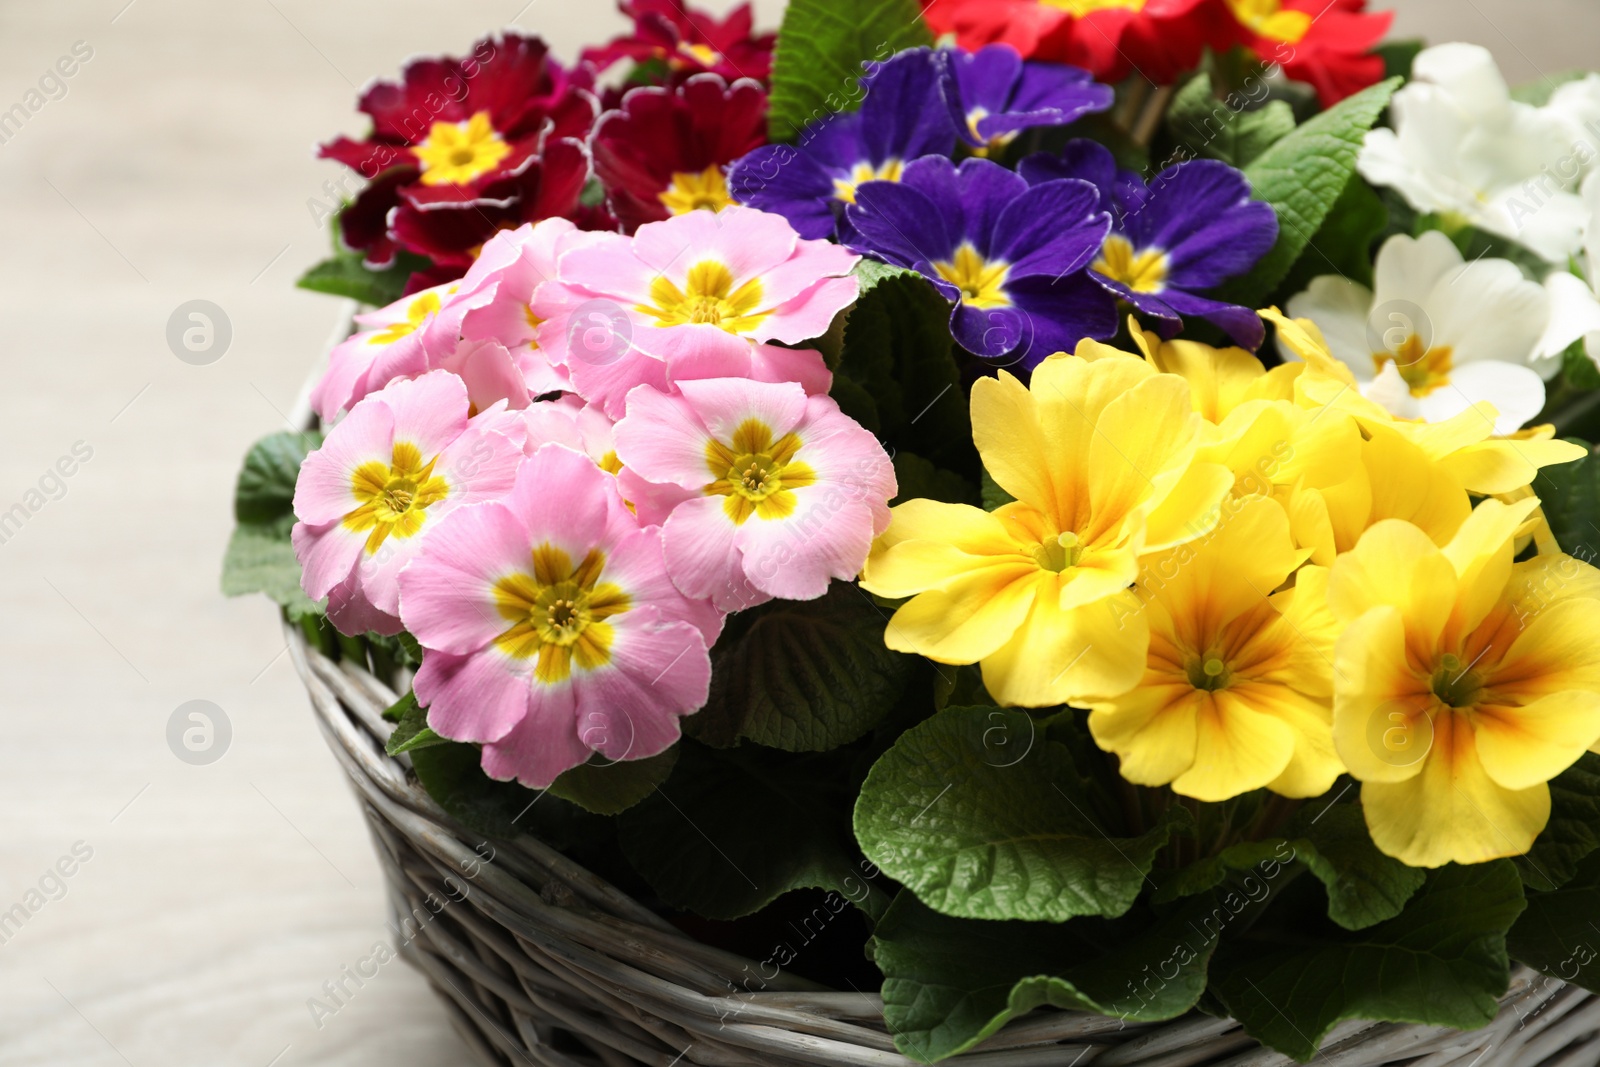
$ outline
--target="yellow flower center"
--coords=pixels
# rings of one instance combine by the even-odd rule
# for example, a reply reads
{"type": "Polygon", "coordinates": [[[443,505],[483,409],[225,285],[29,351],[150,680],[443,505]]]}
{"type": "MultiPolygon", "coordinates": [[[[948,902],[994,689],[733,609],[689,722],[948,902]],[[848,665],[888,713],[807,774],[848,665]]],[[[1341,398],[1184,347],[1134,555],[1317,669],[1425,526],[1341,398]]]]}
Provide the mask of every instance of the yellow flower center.
{"type": "Polygon", "coordinates": [[[809,465],[794,459],[803,442],[793,431],[774,441],[772,430],[758,419],[746,419],[734,432],[729,443],[714,439],[706,445],[706,464],[714,479],[703,491],[708,495],[725,496],[724,511],[736,525],[741,525],[754,515],[766,520],[781,520],[795,512],[798,502],[794,489],[812,485],[816,480],[816,473],[809,465]]]}
{"type": "Polygon", "coordinates": [[[652,305],[637,305],[636,310],[657,320],[656,324],[663,327],[687,324],[712,324],[734,334],[749,333],[768,315],[759,311],[762,294],[760,279],[752,279],[735,289],[733,276],[728,267],[716,260],[706,260],[691,266],[686,278],[686,288],[681,290],[665,276],[657,276],[651,287],[652,305]]]}
{"type": "Polygon", "coordinates": [[[711,67],[717,65],[722,57],[716,50],[705,44],[697,43],[681,42],[677,47],[682,56],[697,62],[702,66],[711,67]]]}
{"type": "Polygon", "coordinates": [[[447,497],[450,488],[445,480],[432,475],[437,456],[423,463],[419,448],[408,442],[395,442],[390,463],[374,460],[361,464],[352,474],[352,493],[361,504],[341,520],[344,527],[354,532],[368,532],[365,551],[373,555],[390,535],[403,538],[414,536],[422,528],[427,508],[447,497]]]}
{"type": "Polygon", "coordinates": [[[1227,688],[1232,681],[1232,673],[1227,664],[1219,655],[1213,652],[1202,656],[1192,656],[1187,659],[1185,665],[1186,673],[1191,685],[1197,690],[1212,692],[1227,688]]]}
{"type": "Polygon", "coordinates": [[[425,323],[430,316],[438,312],[442,305],[439,297],[436,293],[428,292],[420,295],[407,306],[405,319],[389,324],[368,339],[369,345],[387,345],[392,344],[415,332],[425,323]]]}
{"type": "Polygon", "coordinates": [[[421,180],[424,185],[466,184],[495,169],[511,152],[511,148],[493,127],[487,112],[477,112],[465,123],[436,122],[432,124],[428,138],[412,149],[423,170],[421,180]]]}
{"type": "Polygon", "coordinates": [[[1297,43],[1305,37],[1315,19],[1305,11],[1283,10],[1281,0],[1227,0],[1236,20],[1260,36],[1292,44],[1297,43]]]}
{"type": "Polygon", "coordinates": [[[1431,679],[1431,689],[1441,702],[1452,708],[1470,708],[1478,702],[1483,686],[1483,679],[1457,656],[1453,654],[1447,654],[1442,657],[1431,679]]]}
{"type": "Polygon", "coordinates": [[[961,290],[963,302],[976,308],[985,309],[1011,306],[1012,302],[1004,288],[1009,272],[1009,265],[1001,261],[988,261],[969,243],[962,243],[950,261],[939,261],[932,264],[940,277],[961,290]]]}
{"type": "Polygon", "coordinates": [[[1383,352],[1373,354],[1376,371],[1381,372],[1385,364],[1392,361],[1414,397],[1421,398],[1448,384],[1453,366],[1453,350],[1448,346],[1426,349],[1419,335],[1411,334],[1395,353],[1383,352]]]}
{"type": "Polygon", "coordinates": [[[1033,551],[1033,557],[1041,568],[1058,574],[1077,565],[1083,554],[1084,549],[1075,533],[1066,531],[1055,538],[1041,543],[1033,551]]]}
{"type": "Polygon", "coordinates": [[[1164,288],[1169,269],[1168,258],[1164,252],[1152,249],[1137,252],[1127,238],[1113,233],[1105,240],[1100,257],[1092,264],[1091,269],[1137,293],[1160,293],[1164,288]]]}
{"type": "Polygon", "coordinates": [[[1143,8],[1145,0],[1041,0],[1044,5],[1064,10],[1078,18],[1097,11],[1114,9],[1138,11],[1143,8]]]}
{"type": "Polygon", "coordinates": [[[834,179],[835,198],[846,203],[856,203],[856,187],[862,183],[875,180],[892,181],[901,181],[904,165],[903,160],[891,158],[875,169],[869,162],[859,162],[853,167],[850,179],[834,179]]]}
{"type": "Polygon", "coordinates": [[[496,646],[514,659],[538,658],[533,676],[542,684],[557,684],[570,678],[574,664],[583,671],[595,671],[610,661],[615,630],[605,619],[631,609],[631,599],[618,585],[601,581],[607,557],[598,549],[591,549],[575,567],[567,552],[546,543],[532,549],[532,571],[515,573],[497,581],[493,587],[497,611],[513,624],[495,639],[496,646]]]}
{"type": "Polygon", "coordinates": [[[679,172],[673,173],[670,186],[658,194],[658,199],[675,216],[702,209],[717,212],[735,203],[729,194],[725,178],[720,166],[714,164],[699,173],[679,172]]]}

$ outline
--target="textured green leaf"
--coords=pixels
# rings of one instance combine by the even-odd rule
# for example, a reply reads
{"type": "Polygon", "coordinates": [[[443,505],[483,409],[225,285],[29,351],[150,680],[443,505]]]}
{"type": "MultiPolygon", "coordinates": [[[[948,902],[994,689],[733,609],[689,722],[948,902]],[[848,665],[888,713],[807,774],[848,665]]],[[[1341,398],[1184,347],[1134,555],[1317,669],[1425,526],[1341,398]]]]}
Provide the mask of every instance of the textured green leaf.
{"type": "Polygon", "coordinates": [[[678,760],[678,749],[674,747],[647,759],[618,762],[590,762],[571,769],[558,776],[550,787],[550,792],[596,815],[616,815],[633,807],[651,795],[670,775],[678,760]]]}
{"type": "MultiPolygon", "coordinates": [[[[955,917],[1059,922],[1081,915],[1119,916],[1131,907],[1144,885],[1154,857],[1166,845],[1175,825],[1170,821],[1136,838],[1112,838],[1091,815],[1094,805],[1066,746],[1047,738],[1027,712],[991,707],[948,708],[904,733],[870,770],[855,809],[856,839],[870,859],[935,910],[955,917]]],[[[1175,806],[1171,811],[1181,820],[1188,810],[1175,806]]]]}
{"type": "Polygon", "coordinates": [[[481,769],[481,749],[473,744],[450,742],[411,752],[412,767],[425,790],[447,813],[468,828],[493,837],[510,838],[520,833],[519,826],[527,826],[534,807],[548,802],[541,793],[528,789],[513,781],[503,782],[490,779],[481,769]]]}
{"type": "Polygon", "coordinates": [[[322,612],[323,608],[306,596],[301,587],[301,569],[293,551],[286,526],[245,524],[235,528],[224,558],[221,585],[222,592],[229,597],[258,593],[263,593],[283,607],[293,621],[322,612]]]}
{"type": "Polygon", "coordinates": [[[800,888],[829,888],[860,904],[869,892],[848,839],[848,798],[789,757],[749,747],[719,753],[686,741],[672,776],[654,794],[619,817],[619,839],[628,861],[666,903],[711,919],[732,920],[758,911],[785,893],[800,888]]]}
{"type": "Polygon", "coordinates": [[[880,62],[905,49],[932,44],[932,35],[924,23],[918,0],[790,0],[777,39],[773,63],[768,123],[772,141],[785,141],[797,138],[808,125],[836,113],[855,110],[863,97],[858,84],[865,62],[880,62]]]}
{"type": "MultiPolygon", "coordinates": [[[[1600,461],[1592,452],[1588,455],[1568,463],[1541,468],[1532,485],[1556,539],[1564,551],[1590,560],[1600,539],[1600,461]]],[[[1586,449],[1592,449],[1587,442],[1570,439],[1586,449]]]]}
{"type": "Polygon", "coordinates": [[[898,448],[910,449],[936,465],[964,474],[977,472],[976,455],[972,445],[968,407],[948,325],[950,304],[922,277],[910,273],[882,278],[858,300],[847,321],[833,395],[846,412],[898,448]]]}
{"type": "MultiPolygon", "coordinates": [[[[1554,890],[1572,879],[1583,861],[1600,848],[1600,755],[1586,753],[1578,762],[1549,783],[1551,794],[1551,816],[1528,854],[1514,859],[1528,888],[1540,891],[1554,890]]],[[[1600,910],[1595,916],[1600,922],[1600,910]]]]}
{"type": "Polygon", "coordinates": [[[1210,991],[1251,1036],[1302,1061],[1311,1059],[1325,1035],[1342,1020],[1365,1019],[1476,1029],[1492,1021],[1510,979],[1506,934],[1525,907],[1520,878],[1509,860],[1471,866],[1450,866],[1428,873],[1426,883],[1396,918],[1354,933],[1327,924],[1319,929],[1301,918],[1283,927],[1262,920],[1238,937],[1227,936],[1212,960],[1210,991]]]}
{"type": "Polygon", "coordinates": [[[914,278],[921,277],[917,272],[907,268],[889,264],[869,256],[864,256],[857,264],[852,273],[858,280],[859,286],[857,299],[867,296],[881,283],[888,280],[907,277],[914,278]]]}
{"type": "Polygon", "coordinates": [[[1207,897],[1156,921],[1142,919],[1137,926],[1084,918],[1065,923],[994,922],[951,918],[929,909],[910,892],[901,892],[875,929],[870,951],[885,978],[882,990],[885,1018],[901,1053],[926,1064],[966,1051],[1015,1018],[1042,1006],[1100,1013],[1130,1022],[1152,1022],[1176,1018],[1194,1006],[1206,984],[1206,965],[1215,946],[1219,926],[1204,921],[1213,904],[1207,897]]]}
{"type": "Polygon", "coordinates": [[[1568,347],[1562,354],[1564,379],[1567,384],[1575,388],[1588,391],[1600,389],[1600,369],[1587,353],[1587,346],[1584,339],[1580,339],[1568,347]]]}
{"type": "Polygon", "coordinates": [[[406,693],[382,713],[382,718],[386,721],[399,724],[418,706],[414,692],[408,689],[406,693]]]}
{"type": "Polygon", "coordinates": [[[1278,217],[1280,231],[1277,243],[1247,276],[1227,286],[1227,298],[1254,308],[1275,290],[1307,248],[1351,180],[1363,138],[1383,111],[1402,79],[1392,78],[1354,95],[1306,122],[1269,148],[1245,169],[1256,198],[1272,205],[1278,217]]]}
{"type": "Polygon", "coordinates": [[[1227,99],[1220,99],[1215,95],[1209,73],[1195,74],[1174,96],[1167,118],[1169,128],[1176,139],[1196,155],[1221,161],[1242,169],[1296,128],[1293,108],[1285,101],[1270,101],[1256,110],[1247,110],[1248,101],[1240,94],[1233,94],[1227,99]]]}
{"type": "Polygon", "coordinates": [[[391,756],[452,743],[449,739],[441,737],[427,725],[427,711],[416,703],[414,693],[408,693],[396,707],[400,713],[397,728],[387,742],[386,751],[391,756]]]}
{"type": "Polygon", "coordinates": [[[299,470],[307,454],[321,445],[322,435],[317,431],[275,433],[260,440],[248,452],[236,482],[234,509],[236,520],[241,523],[266,524],[280,522],[293,514],[293,497],[299,470]]]}
{"type": "Polygon", "coordinates": [[[378,272],[365,266],[362,253],[340,249],[331,257],[311,267],[297,282],[298,287],[317,292],[350,298],[375,307],[388,306],[401,298],[408,280],[414,272],[428,268],[431,264],[428,259],[403,252],[397,254],[395,263],[387,269],[378,272]]]}
{"type": "Polygon", "coordinates": [[[1375,249],[1389,225],[1389,213],[1383,199],[1357,174],[1352,177],[1307,250],[1281,285],[1281,292],[1291,295],[1304,291],[1314,277],[1324,275],[1338,275],[1367,286],[1372,286],[1375,249]]]}
{"type": "Polygon", "coordinates": [[[825,751],[853,741],[872,729],[893,707],[910,678],[915,658],[886,648],[882,639],[886,616],[854,583],[835,582],[821,599],[803,602],[776,600],[732,617],[712,652],[713,672],[708,702],[702,710],[685,721],[686,733],[713,747],[730,748],[742,739],[790,752],[825,751]]]}
{"type": "Polygon", "coordinates": [[[1600,992],[1600,900],[1600,852],[1596,852],[1576,867],[1574,876],[1557,890],[1529,894],[1527,909],[1512,928],[1508,940],[1512,957],[1554,978],[1578,984],[1591,991],[1600,992]]]}

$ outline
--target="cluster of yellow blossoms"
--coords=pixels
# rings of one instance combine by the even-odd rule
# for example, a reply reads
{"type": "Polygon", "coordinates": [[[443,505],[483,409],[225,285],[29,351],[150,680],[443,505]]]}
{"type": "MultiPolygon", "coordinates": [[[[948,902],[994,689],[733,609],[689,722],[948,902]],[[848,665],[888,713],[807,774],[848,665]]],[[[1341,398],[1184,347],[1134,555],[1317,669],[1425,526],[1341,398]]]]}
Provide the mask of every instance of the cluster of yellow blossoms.
{"type": "Polygon", "coordinates": [[[1002,705],[1087,707],[1093,738],[1118,757],[1125,779],[1213,802],[1265,787],[1288,797],[1319,797],[1345,772],[1360,780],[1369,830],[1382,851],[1418,867],[1526,853],[1550,816],[1549,782],[1600,740],[1600,572],[1556,548],[1530,488],[1539,468],[1580,458],[1584,451],[1545,430],[1494,438],[1495,411],[1486,403],[1434,425],[1397,419],[1363,398],[1314,325],[1263,311],[1299,360],[1267,371],[1251,353],[1138,334],[1142,357],[1090,341],[1040,364],[1027,387],[1007,373],[977,382],[970,397],[975,444],[992,479],[1015,500],[992,512],[922,499],[900,505],[863,571],[862,586],[881,597],[904,599],[885,632],[889,647],[953,664],[980,663],[986,688],[1002,705]]]}

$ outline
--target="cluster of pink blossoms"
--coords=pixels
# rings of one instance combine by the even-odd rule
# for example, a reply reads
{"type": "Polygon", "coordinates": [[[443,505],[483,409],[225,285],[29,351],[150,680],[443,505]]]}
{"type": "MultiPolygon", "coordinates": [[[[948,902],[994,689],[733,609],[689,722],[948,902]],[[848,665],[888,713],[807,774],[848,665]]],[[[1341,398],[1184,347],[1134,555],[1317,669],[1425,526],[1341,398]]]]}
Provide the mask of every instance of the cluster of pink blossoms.
{"type": "Polygon", "coordinates": [[[897,494],[892,464],[879,443],[826,396],[832,378],[819,352],[793,346],[821,335],[857,295],[856,256],[829,242],[801,239],[782,217],[734,206],[717,214],[697,211],[641,226],[633,236],[581,231],[564,219],[551,219],[492,237],[465,276],[357,318],[361,330],[335,349],[312,403],[332,430],[304,467],[296,490],[294,542],[309,596],[328,599],[330,619],[345,633],[410,631],[426,652],[413,687],[433,729],[446,738],[481,743],[486,773],[541,789],[597,752],[611,760],[647,758],[674,744],[681,718],[706,703],[711,649],[726,614],[775,598],[809,599],[858,574],[897,494]]]}

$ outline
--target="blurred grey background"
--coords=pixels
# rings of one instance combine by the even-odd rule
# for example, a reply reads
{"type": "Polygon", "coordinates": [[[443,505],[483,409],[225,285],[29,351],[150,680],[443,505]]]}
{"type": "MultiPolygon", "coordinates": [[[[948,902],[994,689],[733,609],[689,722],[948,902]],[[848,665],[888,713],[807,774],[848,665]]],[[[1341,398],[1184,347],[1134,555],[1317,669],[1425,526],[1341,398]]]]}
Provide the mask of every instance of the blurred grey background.
{"type": "MultiPolygon", "coordinates": [[[[0,925],[0,1065],[271,1067],[458,1064],[466,1056],[421,978],[396,961],[356,989],[333,1016],[315,1019],[307,1002],[389,936],[381,884],[357,810],[320,736],[266,600],[225,601],[216,590],[237,463],[252,440],[280,428],[336,317],[337,301],[293,289],[294,278],[327,251],[311,207],[340,168],[312,158],[315,141],[364,130],[354,108],[357,87],[420,52],[461,52],[481,33],[508,25],[544,34],[566,58],[625,26],[608,4],[537,0],[63,0],[0,3],[0,112],[21,101],[64,56],[74,71],[0,150],[0,514],[24,502],[32,517],[0,542],[0,916],[23,903],[27,920],[0,925]],[[223,308],[233,332],[225,357],[204,367],[175,359],[165,337],[173,310],[199,298],[223,308]],[[167,746],[168,719],[191,699],[221,707],[233,732],[224,758],[206,767],[182,763],[167,746]]],[[[1600,62],[1600,5],[1594,0],[1396,0],[1396,35],[1474,41],[1494,49],[1512,82],[1600,62]]],[[[783,4],[761,0],[757,22],[775,27],[783,4]]]]}

